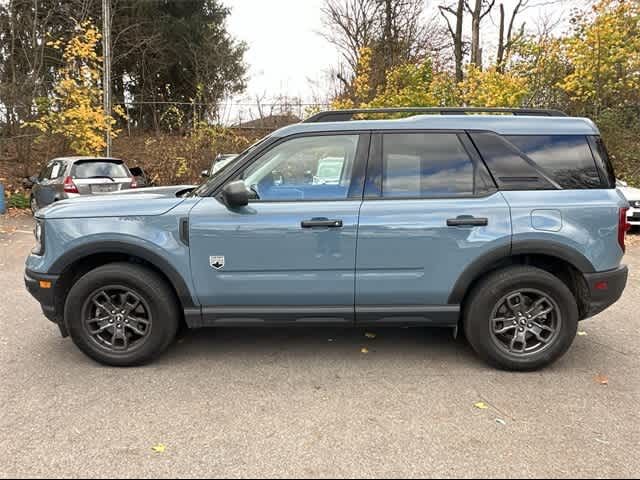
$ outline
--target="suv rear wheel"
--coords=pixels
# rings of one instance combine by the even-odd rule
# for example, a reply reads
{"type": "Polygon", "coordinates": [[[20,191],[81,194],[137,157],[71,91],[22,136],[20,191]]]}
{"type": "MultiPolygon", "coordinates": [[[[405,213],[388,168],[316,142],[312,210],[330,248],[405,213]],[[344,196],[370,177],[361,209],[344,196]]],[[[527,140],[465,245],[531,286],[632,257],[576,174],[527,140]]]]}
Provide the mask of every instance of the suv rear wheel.
{"type": "Polygon", "coordinates": [[[578,311],[574,295],[561,280],[546,271],[531,266],[513,266],[491,274],[477,285],[471,293],[465,308],[464,329],[469,342],[478,355],[491,364],[507,370],[530,371],[547,366],[564,354],[571,345],[576,335],[578,323],[578,311]]]}
{"type": "Polygon", "coordinates": [[[179,322],[179,310],[174,293],[156,273],[142,266],[126,263],[113,263],[95,269],[82,276],[71,288],[65,306],[65,320],[74,343],[86,354],[100,363],[115,366],[131,366],[147,363],[164,351],[175,337],[179,322]]]}

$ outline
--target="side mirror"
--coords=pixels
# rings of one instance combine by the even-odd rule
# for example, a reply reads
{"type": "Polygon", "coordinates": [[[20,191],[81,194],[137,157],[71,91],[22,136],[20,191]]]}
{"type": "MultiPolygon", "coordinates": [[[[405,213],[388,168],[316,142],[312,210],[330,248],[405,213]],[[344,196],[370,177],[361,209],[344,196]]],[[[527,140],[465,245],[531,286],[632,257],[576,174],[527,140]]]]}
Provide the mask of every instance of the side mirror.
{"type": "Polygon", "coordinates": [[[202,178],[207,178],[211,175],[209,175],[209,171],[207,170],[202,170],[201,175],[202,178]]]}
{"type": "Polygon", "coordinates": [[[222,191],[222,196],[226,205],[232,208],[244,207],[244,206],[248,205],[250,195],[245,183],[241,180],[239,180],[226,184],[222,191]]]}

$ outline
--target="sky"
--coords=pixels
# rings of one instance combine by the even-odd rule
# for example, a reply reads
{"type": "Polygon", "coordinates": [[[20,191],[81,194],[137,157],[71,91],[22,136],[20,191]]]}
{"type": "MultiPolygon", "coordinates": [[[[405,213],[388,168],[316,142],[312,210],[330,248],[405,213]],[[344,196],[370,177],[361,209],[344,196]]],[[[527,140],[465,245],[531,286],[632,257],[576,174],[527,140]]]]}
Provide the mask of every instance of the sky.
{"type": "MultiPolygon", "coordinates": [[[[320,9],[325,0],[222,0],[232,11],[227,23],[230,31],[237,38],[245,41],[249,48],[245,58],[249,66],[247,91],[243,96],[236,98],[235,102],[255,103],[256,96],[272,97],[281,94],[301,98],[305,101],[312,101],[315,93],[323,94],[322,88],[327,86],[326,71],[339,62],[339,53],[318,33],[323,29],[320,9]]],[[[527,9],[520,18],[527,23],[528,27],[535,30],[540,18],[546,17],[558,22],[557,30],[567,30],[570,8],[586,4],[590,0],[528,0],[532,4],[540,5],[527,9]]],[[[488,44],[495,44],[497,14],[493,18],[487,18],[483,24],[483,33],[488,44]]],[[[438,2],[434,0],[425,0],[428,14],[433,14],[438,2]]],[[[508,13],[517,0],[503,0],[508,13]]],[[[471,25],[467,21],[466,30],[471,25]]],[[[497,5],[493,12],[498,12],[497,5]]]]}

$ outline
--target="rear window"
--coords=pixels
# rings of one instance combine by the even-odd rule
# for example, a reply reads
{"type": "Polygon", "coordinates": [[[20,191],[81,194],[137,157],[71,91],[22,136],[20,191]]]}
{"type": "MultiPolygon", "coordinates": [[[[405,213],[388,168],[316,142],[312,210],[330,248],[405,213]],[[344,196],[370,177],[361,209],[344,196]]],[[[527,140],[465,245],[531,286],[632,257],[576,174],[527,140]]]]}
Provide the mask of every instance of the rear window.
{"type": "Polygon", "coordinates": [[[505,137],[540,167],[557,183],[564,189],[578,189],[603,188],[603,184],[586,136],[574,135],[521,135],[505,137]]]}
{"type": "Polygon", "coordinates": [[[102,177],[120,178],[129,177],[130,175],[127,168],[122,162],[108,161],[85,161],[75,163],[72,171],[72,175],[74,178],[83,179],[102,177]]]}

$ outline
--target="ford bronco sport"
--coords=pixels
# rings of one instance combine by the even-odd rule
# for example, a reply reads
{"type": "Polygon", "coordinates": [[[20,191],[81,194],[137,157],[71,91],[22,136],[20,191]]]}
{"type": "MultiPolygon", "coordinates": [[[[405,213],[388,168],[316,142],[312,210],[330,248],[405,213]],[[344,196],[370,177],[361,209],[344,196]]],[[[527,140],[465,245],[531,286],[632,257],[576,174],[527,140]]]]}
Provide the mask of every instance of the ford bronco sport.
{"type": "Polygon", "coordinates": [[[320,113],[302,123],[285,127],[264,138],[192,192],[178,187],[61,201],[36,213],[36,246],[26,262],[25,283],[48,317],[89,356],[106,364],[121,366],[146,363],[169,347],[181,322],[190,327],[281,325],[420,325],[461,328],[478,356],[499,368],[528,371],[547,366],[566,352],[575,337],[579,321],[591,317],[617,301],[627,282],[627,268],[620,263],[624,254],[628,204],[615,187],[615,177],[597,128],[591,121],[545,110],[469,109],[389,109],[374,112],[357,110],[320,113]],[[339,175],[326,182],[313,181],[327,161],[339,175]],[[370,113],[413,115],[389,120],[353,119],[370,113]]]}

